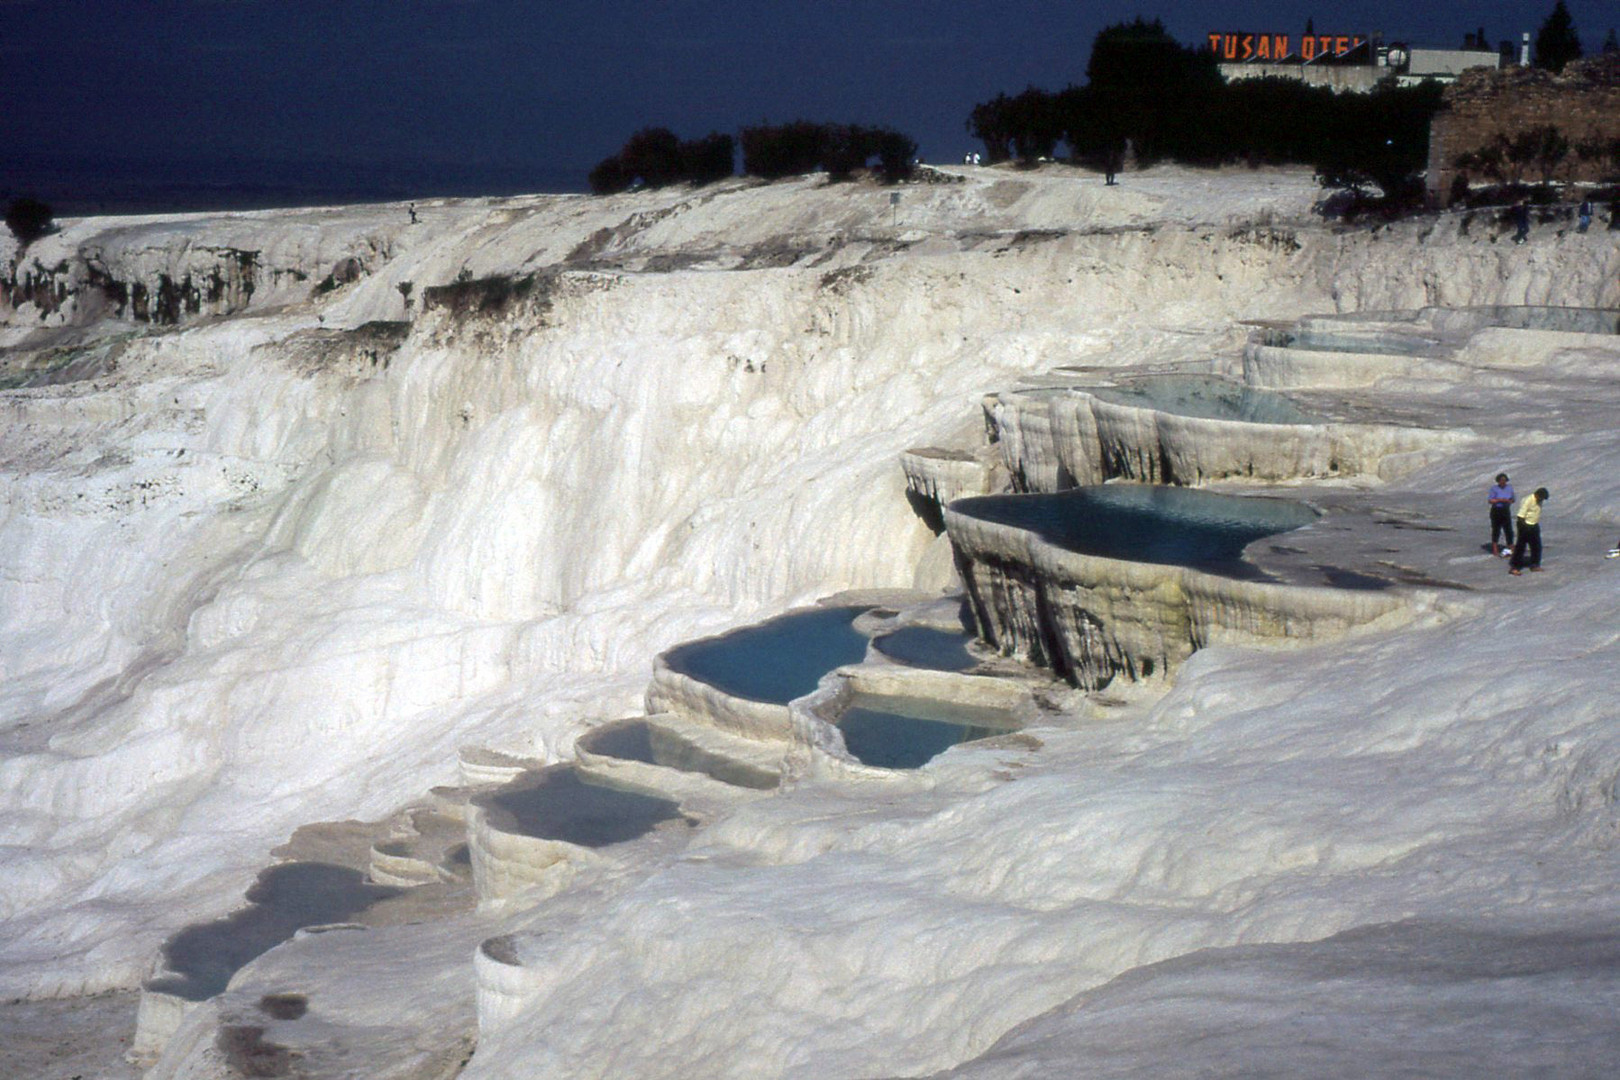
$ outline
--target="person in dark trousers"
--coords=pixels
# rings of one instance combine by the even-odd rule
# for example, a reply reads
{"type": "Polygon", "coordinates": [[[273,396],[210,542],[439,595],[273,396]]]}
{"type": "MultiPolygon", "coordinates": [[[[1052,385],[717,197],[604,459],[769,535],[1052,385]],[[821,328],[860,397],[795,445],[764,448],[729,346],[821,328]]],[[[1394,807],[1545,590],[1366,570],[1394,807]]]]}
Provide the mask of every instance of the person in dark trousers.
{"type": "Polygon", "coordinates": [[[1527,201],[1522,199],[1514,206],[1513,215],[1517,230],[1513,240],[1514,244],[1521,244],[1525,242],[1528,236],[1530,225],[1530,214],[1527,201]]]}
{"type": "Polygon", "coordinates": [[[1532,571],[1541,571],[1542,546],[1540,524],[1543,505],[1551,498],[1547,488],[1536,488],[1532,496],[1523,501],[1517,514],[1518,522],[1518,539],[1514,546],[1509,573],[1518,577],[1526,566],[1532,571]]]}
{"type": "Polygon", "coordinates": [[[1582,201],[1578,210],[1578,221],[1577,232],[1585,234],[1588,230],[1593,216],[1593,205],[1588,197],[1582,201]]]}
{"type": "Polygon", "coordinates": [[[1514,544],[1511,507],[1516,497],[1507,474],[1499,473],[1495,479],[1495,483],[1488,492],[1489,517],[1491,528],[1490,550],[1494,556],[1506,556],[1514,544]]]}

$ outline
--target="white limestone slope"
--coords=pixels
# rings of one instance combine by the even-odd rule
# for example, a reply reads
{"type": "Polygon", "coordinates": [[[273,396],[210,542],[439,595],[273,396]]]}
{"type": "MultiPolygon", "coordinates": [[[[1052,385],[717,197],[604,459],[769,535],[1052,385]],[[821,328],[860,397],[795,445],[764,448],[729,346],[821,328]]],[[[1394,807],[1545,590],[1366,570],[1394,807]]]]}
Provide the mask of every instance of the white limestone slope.
{"type": "MultiPolygon", "coordinates": [[[[391,236],[361,281],[306,300],[258,291],[234,317],[126,339],[114,370],[92,380],[7,392],[0,555],[5,889],[0,984],[23,994],[130,985],[174,927],[229,905],[270,847],[311,818],[378,814],[450,773],[455,747],[471,738],[555,755],[584,719],[630,708],[657,649],[746,616],[848,586],[906,584],[927,537],[904,502],[896,454],[960,420],[986,382],[1074,352],[1086,313],[1049,314],[1059,298],[1112,297],[1116,273],[1053,277],[1054,252],[1009,247],[962,185],[921,188],[941,217],[993,228],[970,242],[942,233],[955,256],[896,260],[884,193],[871,187],[821,190],[816,183],[595,201],[566,198],[423,206],[423,233],[411,234],[397,208],[74,224],[27,255],[53,264],[124,267],[130,280],[168,273],[214,229],[217,248],[281,252],[313,282],[329,256],[365,235],[391,236]],[[414,281],[413,315],[430,281],[560,265],[542,299],[494,318],[423,314],[406,339],[334,329],[405,313],[397,283],[414,281]],[[683,216],[700,219],[675,253],[718,259],[734,272],[616,273],[604,259],[644,260],[683,216]],[[805,266],[775,266],[803,244],[805,266]]],[[[9,315],[18,349],[108,313],[84,294],[47,317],[23,307],[9,315]]],[[[1140,279],[1159,255],[1139,236],[1126,251],[1140,279]]]]}
{"type": "MultiPolygon", "coordinates": [[[[1302,220],[1308,176],[1157,173],[1118,192],[1077,174],[980,171],[960,183],[909,187],[894,225],[882,189],[800,183],[628,196],[429,204],[412,234],[396,208],[335,210],[320,229],[396,237],[360,280],[323,296],[257,293],[242,311],[126,341],[116,369],[90,382],[0,392],[0,990],[35,997],[135,984],[170,931],[230,908],[270,850],[300,823],[381,813],[453,776],[463,743],[565,758],[584,721],[633,709],[657,650],[846,587],[907,585],[931,538],[906,505],[899,454],[911,446],[966,446],[981,396],[1056,365],[1231,360],[1243,338],[1232,319],[1441,302],[1618,304],[1620,254],[1606,236],[1509,248],[1444,227],[1337,233],[1302,220]],[[546,272],[536,295],[483,317],[422,308],[424,291],[469,274],[546,272]],[[405,281],[415,322],[403,337],[361,324],[405,316],[405,281]]],[[[1573,559],[1472,622],[1275,657],[1219,649],[1197,655],[1147,721],[1046,734],[1042,751],[953,752],[929,775],[878,788],[827,781],[754,802],[700,833],[694,856],[569,911],[566,933],[520,938],[523,962],[542,977],[481,1042],[466,1075],[912,1075],[968,1061],[1012,1028],[1135,966],[1210,946],[1314,940],[1353,927],[1457,911],[1588,924],[1609,916],[1617,752],[1602,703],[1614,696],[1613,563],[1573,559]]],[[[1551,395],[1584,423],[1536,428],[1548,397],[1520,414],[1541,441],[1517,446],[1511,466],[1575,494],[1552,511],[1614,524],[1620,448],[1592,418],[1611,391],[1600,361],[1562,355],[1551,395]]],[[[142,274],[217,226],[237,249],[276,250],[295,215],[142,226],[142,252],[117,248],[142,274]]],[[[1458,455],[1400,481],[1413,490],[1470,490],[1503,463],[1458,455]]],[[[17,309],[4,340],[33,349],[51,321],[17,309]]],[[[77,244],[118,247],[121,223],[73,223],[77,244]]],[[[314,281],[343,246],[324,232],[305,263],[314,281]]],[[[326,974],[356,997],[370,993],[363,975],[326,974]]]]}
{"type": "MultiPolygon", "coordinates": [[[[1041,754],[984,753],[1003,767],[971,770],[965,752],[932,792],[885,791],[879,804],[846,787],[757,804],[712,830],[707,844],[568,934],[536,937],[527,947],[534,995],[519,1019],[484,1035],[470,1076],[890,1076],[923,1075],[984,1052],[1002,1032],[1126,971],[1204,949],[1313,941],[1360,926],[1392,924],[1443,951],[1448,935],[1492,934],[1549,975],[1539,1008],[1591,1019],[1620,997],[1613,951],[1591,971],[1537,935],[1612,940],[1620,737],[1611,720],[1620,648],[1603,615],[1620,591],[1612,576],[1601,588],[1558,586],[1489,620],[1289,655],[1210,650],[1189,661],[1177,688],[1142,722],[1101,724],[1083,733],[1045,733],[1041,754]]],[[[1085,1007],[1053,1013],[963,1076],[1087,1074],[1098,1034],[1085,1007]]],[[[1527,1060],[1579,1065],[1567,1075],[1596,1075],[1618,1046],[1612,1024],[1582,1041],[1566,1025],[1544,1035],[1518,1030],[1519,1057],[1482,1043],[1431,1069],[1452,1076],[1512,1073],[1527,1060]]],[[[1240,979],[1251,1024],[1281,1031],[1297,1020],[1297,983],[1263,970],[1240,979]]],[[[1196,1056],[1172,1041],[1183,1029],[1131,1032],[1139,1059],[1106,1075],[1150,1075],[1163,1057],[1196,1075],[1196,1056]]],[[[1414,1052],[1410,1040],[1349,1039],[1336,1066],[1387,1076],[1414,1052]]],[[[1341,1030],[1379,1014],[1377,1003],[1323,986],[1317,1007],[1342,1009],[1341,1030]]],[[[1522,990],[1506,978],[1476,994],[1487,1015],[1529,1009],[1522,990]]],[[[1433,979],[1418,957],[1409,966],[1352,957],[1392,983],[1433,979]]],[[[1236,1065],[1277,1067],[1277,1051],[1258,1039],[1236,1065]]],[[[1316,955],[1304,948],[1271,952],[1285,972],[1316,955]]],[[[1436,980],[1447,989],[1478,979],[1465,969],[1436,980]]],[[[1166,999],[1148,998],[1133,1015],[1150,1019],[1166,999]]],[[[1438,1026],[1425,1037],[1454,1046],[1438,1026]]]]}

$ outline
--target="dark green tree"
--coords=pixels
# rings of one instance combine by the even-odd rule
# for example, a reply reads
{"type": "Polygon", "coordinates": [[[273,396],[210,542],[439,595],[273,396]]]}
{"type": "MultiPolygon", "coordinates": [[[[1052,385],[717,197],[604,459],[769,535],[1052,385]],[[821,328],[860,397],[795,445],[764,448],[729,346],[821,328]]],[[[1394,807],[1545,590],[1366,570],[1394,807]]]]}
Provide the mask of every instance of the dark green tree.
{"type": "Polygon", "coordinates": [[[775,179],[809,173],[821,166],[825,156],[828,136],[827,125],[803,121],[782,125],[761,125],[742,129],[739,138],[742,154],[743,173],[767,179],[775,179]]]}
{"type": "Polygon", "coordinates": [[[600,195],[614,194],[627,190],[636,179],[626,171],[618,155],[613,155],[598,163],[588,174],[588,183],[593,194],[600,195]]]}
{"type": "Polygon", "coordinates": [[[919,145],[908,136],[892,129],[883,128],[869,131],[870,151],[878,158],[880,174],[885,182],[892,184],[911,178],[913,170],[913,162],[919,145]]]}
{"type": "Polygon", "coordinates": [[[967,122],[967,132],[984,145],[988,164],[995,164],[1009,160],[1012,155],[1013,117],[1009,98],[1003,93],[998,93],[994,99],[977,104],[970,113],[967,122]]]}
{"type": "Polygon", "coordinates": [[[12,200],[5,213],[5,223],[21,245],[25,246],[45,235],[50,231],[53,213],[49,205],[30,197],[23,197],[12,200]]]}
{"type": "Polygon", "coordinates": [[[735,169],[735,141],[731,135],[722,133],[712,133],[702,139],[680,142],[679,149],[682,177],[697,186],[732,177],[735,169]]]}
{"type": "Polygon", "coordinates": [[[1008,102],[1011,119],[1013,152],[1020,161],[1028,164],[1053,156],[1058,141],[1064,137],[1063,124],[1056,107],[1056,101],[1053,95],[1032,86],[1008,102]]]}
{"type": "Polygon", "coordinates": [[[1421,174],[1428,157],[1429,121],[1440,106],[1442,88],[1438,83],[1426,82],[1413,87],[1381,86],[1367,94],[1337,95],[1332,133],[1315,164],[1322,186],[1366,193],[1372,185],[1380,190],[1386,209],[1397,209],[1422,198],[1421,174]]]}
{"type": "Polygon", "coordinates": [[[1533,62],[1536,67],[1559,72],[1571,61],[1583,56],[1581,45],[1570,15],[1563,1],[1558,0],[1553,10],[1541,26],[1534,41],[1533,62]]]}
{"type": "Polygon", "coordinates": [[[1210,50],[1185,48],[1172,38],[1157,19],[1150,23],[1138,17],[1131,22],[1108,26],[1095,37],[1087,67],[1088,89],[1095,93],[1095,106],[1115,115],[1123,138],[1131,139],[1139,159],[1150,162],[1167,156],[1189,161],[1206,160],[1210,153],[1209,131],[1205,123],[1208,104],[1220,96],[1225,87],[1214,55],[1210,50]]]}
{"type": "Polygon", "coordinates": [[[731,135],[715,133],[694,141],[682,141],[673,132],[663,128],[648,128],[633,134],[618,153],[597,164],[589,174],[588,181],[593,194],[610,194],[627,190],[639,183],[651,189],[682,182],[701,185],[731,176],[734,170],[735,145],[731,135]]]}
{"type": "Polygon", "coordinates": [[[639,177],[647,187],[655,188],[669,185],[682,178],[680,139],[667,128],[646,128],[631,136],[618,155],[625,171],[633,177],[639,177]]]}

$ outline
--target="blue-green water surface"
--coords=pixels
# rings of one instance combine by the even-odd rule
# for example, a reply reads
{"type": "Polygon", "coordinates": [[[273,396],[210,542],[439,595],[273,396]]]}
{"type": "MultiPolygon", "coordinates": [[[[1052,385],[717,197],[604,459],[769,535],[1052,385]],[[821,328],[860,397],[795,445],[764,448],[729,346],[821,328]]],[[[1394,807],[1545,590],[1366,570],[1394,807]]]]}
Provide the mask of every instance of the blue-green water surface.
{"type": "Polygon", "coordinates": [[[1087,391],[1103,401],[1196,418],[1270,424],[1295,425],[1321,422],[1284,395],[1210,375],[1168,375],[1135,379],[1113,387],[1091,388],[1087,391]]]}
{"type": "Polygon", "coordinates": [[[975,638],[971,632],[939,629],[921,626],[908,626],[873,640],[873,644],[876,650],[889,658],[907,666],[932,670],[955,672],[968,671],[980,662],[967,650],[967,644],[975,638]]]}
{"type": "Polygon", "coordinates": [[[509,813],[516,831],[525,835],[598,848],[642,837],[661,822],[682,817],[675,802],[587,781],[571,766],[556,766],[530,776],[520,777],[498,790],[475,800],[482,805],[509,813]]]}
{"type": "Polygon", "coordinates": [[[733,696],[780,705],[813,692],[822,676],[841,665],[859,663],[865,657],[868,638],[851,627],[854,619],[869,608],[862,606],[839,606],[794,612],[713,638],[687,643],[669,651],[664,657],[670,668],[733,696]]]}
{"type": "Polygon", "coordinates": [[[151,989],[190,1001],[201,1001],[223,992],[233,974],[250,961],[291,938],[301,928],[348,921],[378,901],[399,895],[400,889],[372,884],[357,870],[324,863],[296,862],[279,864],[262,871],[246,895],[247,906],[217,920],[188,927],[170,938],[163,947],[164,964],[173,973],[150,981],[151,989]]]}
{"type": "Polygon", "coordinates": [[[964,498],[951,504],[952,511],[1031,531],[1050,542],[1071,551],[1110,558],[1164,565],[1177,565],[1234,578],[1259,579],[1265,575],[1241,559],[1244,548],[1256,539],[1297,529],[1316,520],[1316,512],[1302,503],[1270,498],[1248,498],[1164,485],[1117,484],[1082,487],[1052,494],[999,495],[964,498]]]}
{"type": "Polygon", "coordinates": [[[879,767],[902,769],[918,768],[954,745],[1005,733],[1017,727],[1006,710],[921,698],[855,694],[837,721],[849,752],[860,762],[879,767]]]}

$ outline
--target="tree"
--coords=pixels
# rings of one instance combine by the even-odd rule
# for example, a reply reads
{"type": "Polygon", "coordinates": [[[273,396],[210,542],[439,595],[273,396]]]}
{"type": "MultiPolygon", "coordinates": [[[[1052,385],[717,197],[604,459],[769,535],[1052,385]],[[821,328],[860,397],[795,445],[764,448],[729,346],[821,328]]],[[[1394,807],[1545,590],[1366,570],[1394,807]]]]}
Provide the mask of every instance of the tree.
{"type": "Polygon", "coordinates": [[[695,141],[681,141],[673,132],[663,128],[647,128],[635,133],[618,153],[598,163],[590,172],[588,179],[593,194],[611,194],[628,190],[638,182],[649,188],[663,187],[683,181],[701,185],[732,176],[734,168],[735,145],[731,136],[716,132],[695,141]]]}
{"type": "Polygon", "coordinates": [[[1055,107],[1055,99],[1051,95],[1032,86],[1007,103],[1010,116],[1012,150],[1021,162],[1030,163],[1053,156],[1057,142],[1064,136],[1063,125],[1055,107]]]}
{"type": "Polygon", "coordinates": [[[1553,10],[1539,29],[1534,42],[1534,66],[1560,73],[1570,61],[1580,58],[1583,54],[1579,39],[1574,27],[1572,18],[1562,0],[1558,0],[1553,10]]]}
{"type": "Polygon", "coordinates": [[[680,142],[679,149],[682,176],[688,181],[698,186],[732,177],[735,169],[735,142],[732,136],[722,133],[712,133],[702,139],[680,142]]]}
{"type": "Polygon", "coordinates": [[[1420,198],[1423,186],[1418,178],[1427,161],[1430,119],[1440,106],[1442,88],[1438,83],[1426,82],[1414,87],[1380,86],[1370,93],[1339,95],[1335,101],[1336,113],[1332,134],[1315,164],[1323,187],[1344,188],[1360,193],[1374,184],[1381,192],[1387,209],[1420,198]]]}
{"type": "Polygon", "coordinates": [[[681,142],[673,132],[665,128],[646,128],[632,135],[618,155],[625,172],[633,178],[639,177],[648,188],[665,187],[682,179],[681,142]]]}
{"type": "Polygon", "coordinates": [[[618,155],[613,155],[598,163],[588,174],[588,183],[593,194],[600,195],[614,194],[627,190],[635,180],[625,169],[618,155]]]}
{"type": "Polygon", "coordinates": [[[34,198],[22,197],[12,201],[6,210],[5,219],[6,224],[21,246],[25,247],[33,241],[47,234],[51,230],[53,212],[50,206],[34,198]]]}
{"type": "Polygon", "coordinates": [[[810,173],[823,163],[826,153],[828,134],[826,125],[803,121],[797,121],[784,125],[762,125],[741,129],[740,138],[744,173],[770,180],[810,173]]]}
{"type": "Polygon", "coordinates": [[[879,159],[879,170],[885,182],[892,184],[911,178],[913,170],[913,162],[918,146],[915,140],[896,130],[884,128],[867,132],[872,140],[871,150],[879,159]]]}
{"type": "Polygon", "coordinates": [[[1120,140],[1131,139],[1140,160],[1151,161],[1166,157],[1192,161],[1210,158],[1209,133],[1204,123],[1208,105],[1226,89],[1213,52],[1185,47],[1172,38],[1157,19],[1150,23],[1138,17],[1131,22],[1108,26],[1095,37],[1087,68],[1088,89],[1096,93],[1096,106],[1115,116],[1120,140]]]}
{"type": "Polygon", "coordinates": [[[1529,143],[1528,163],[1534,165],[1544,186],[1551,184],[1554,175],[1572,150],[1570,140],[1554,125],[1542,125],[1522,133],[1519,138],[1529,143]]]}
{"type": "Polygon", "coordinates": [[[995,164],[1009,160],[1012,155],[1011,147],[1013,121],[1010,104],[1011,100],[1003,93],[999,93],[990,101],[977,104],[971,112],[967,121],[967,129],[969,134],[982,142],[985,148],[985,156],[989,164],[995,164]]]}

